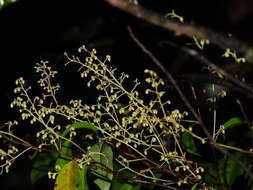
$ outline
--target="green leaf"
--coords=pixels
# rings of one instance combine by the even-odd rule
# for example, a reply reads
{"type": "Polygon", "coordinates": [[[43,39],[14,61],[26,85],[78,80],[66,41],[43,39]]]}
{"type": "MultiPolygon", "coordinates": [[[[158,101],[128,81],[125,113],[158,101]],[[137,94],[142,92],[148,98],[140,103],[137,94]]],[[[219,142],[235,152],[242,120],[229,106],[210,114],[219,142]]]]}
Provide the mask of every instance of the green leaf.
{"type": "Polygon", "coordinates": [[[83,183],[84,185],[83,179],[81,178],[79,166],[75,160],[71,160],[73,161],[68,162],[61,170],[56,179],[55,187],[54,190],[84,190],[83,187],[83,183]]]}
{"type": "Polygon", "coordinates": [[[8,5],[16,2],[16,0],[0,0],[0,10],[8,5]]]}
{"type": "Polygon", "coordinates": [[[68,141],[64,141],[61,146],[60,152],[61,150],[62,154],[59,154],[59,155],[55,163],[55,167],[56,165],[55,169],[59,167],[60,168],[61,168],[66,164],[68,163],[70,159],[69,155],[72,155],[72,151],[70,142],[68,141]]]}
{"type": "MultiPolygon", "coordinates": [[[[227,158],[229,159],[224,159],[220,160],[219,165],[219,170],[220,178],[223,184],[233,185],[234,182],[237,177],[241,175],[245,172],[241,166],[235,161],[231,159],[227,158]]],[[[238,152],[234,154],[233,155],[240,160],[242,160],[243,156],[244,156],[243,153],[238,152]]]]}
{"type": "Polygon", "coordinates": [[[50,171],[54,169],[54,162],[57,157],[58,153],[50,152],[40,152],[36,157],[33,162],[32,169],[30,175],[31,184],[33,185],[40,179],[45,176],[47,176],[48,171],[50,171]]]}
{"type": "Polygon", "coordinates": [[[205,171],[205,173],[208,175],[204,175],[204,180],[207,184],[212,186],[215,187],[217,186],[217,180],[219,177],[217,167],[216,168],[217,163],[203,162],[201,162],[201,166],[204,167],[205,171]]]}
{"type": "Polygon", "coordinates": [[[126,181],[118,178],[114,178],[112,184],[112,190],[132,190],[134,186],[131,184],[126,183],[126,181]]]}
{"type": "Polygon", "coordinates": [[[237,117],[235,117],[228,120],[228,121],[223,124],[224,128],[224,129],[228,129],[233,127],[241,125],[246,123],[246,121],[241,119],[237,117]]]}
{"type": "MultiPolygon", "coordinates": [[[[99,163],[99,167],[103,166],[113,171],[113,154],[112,150],[110,146],[102,142],[99,142],[92,146],[90,150],[89,149],[89,154],[90,154],[94,162],[99,163]]],[[[111,182],[108,182],[112,180],[113,176],[112,174],[107,172],[104,170],[98,168],[98,169],[95,170],[96,174],[100,176],[101,177],[96,179],[95,178],[94,183],[98,185],[98,187],[102,190],[109,190],[111,185],[111,182]]]]}
{"type": "Polygon", "coordinates": [[[118,189],[121,190],[132,190],[133,186],[134,185],[128,184],[124,184],[118,189]]]}
{"type": "Polygon", "coordinates": [[[193,139],[192,135],[186,132],[184,132],[182,136],[182,141],[185,148],[187,152],[188,152],[197,156],[201,156],[198,152],[193,139]]]}
{"type": "MultiPolygon", "coordinates": [[[[226,185],[233,185],[233,184],[237,177],[241,175],[245,172],[234,160],[227,158],[225,159],[221,159],[217,162],[216,163],[212,163],[204,162],[200,164],[205,168],[206,173],[208,173],[208,175],[205,175],[205,182],[209,185],[214,186],[212,187],[217,187],[217,180],[218,178],[220,182],[220,186],[221,184],[226,185]],[[218,170],[217,168],[218,166],[218,170]]],[[[246,155],[240,152],[237,152],[232,155],[234,156],[238,159],[242,161],[244,160],[245,156],[246,155]]]]}
{"type": "Polygon", "coordinates": [[[88,165],[84,165],[82,169],[81,167],[80,174],[80,176],[82,180],[82,184],[83,190],[89,190],[87,179],[87,172],[89,168],[89,166],[88,165]]]}
{"type": "Polygon", "coordinates": [[[66,129],[65,130],[62,135],[62,136],[66,137],[65,136],[70,132],[71,128],[78,129],[88,129],[94,132],[97,132],[97,128],[92,124],[88,122],[78,122],[71,125],[71,126],[66,129]]]}
{"type": "Polygon", "coordinates": [[[141,185],[139,184],[134,186],[133,186],[132,190],[140,190],[141,189],[141,185]]]}
{"type": "MultiPolygon", "coordinates": [[[[114,176],[112,183],[112,185],[111,190],[138,190],[142,187],[141,186],[139,183],[138,185],[129,183],[124,179],[119,178],[115,177],[114,176]]],[[[122,168],[122,166],[116,163],[114,165],[114,171],[118,171],[120,174],[120,175],[128,177],[130,179],[136,176],[136,174],[128,170],[121,170],[122,168]]],[[[156,173],[155,176],[159,178],[157,175],[159,175],[159,173],[156,173]]]]}
{"type": "MultiPolygon", "coordinates": [[[[69,155],[72,155],[71,143],[68,141],[63,141],[60,151],[65,154],[60,154],[57,160],[56,161],[55,166],[59,166],[61,168],[67,163],[69,162],[69,155]]],[[[78,129],[88,129],[96,133],[97,129],[95,126],[88,122],[78,122],[73,124],[70,127],[66,128],[62,134],[63,138],[64,137],[70,133],[71,128],[78,129]]]]}
{"type": "Polygon", "coordinates": [[[191,190],[197,190],[197,188],[199,184],[198,183],[194,184],[191,188],[191,190]]]}

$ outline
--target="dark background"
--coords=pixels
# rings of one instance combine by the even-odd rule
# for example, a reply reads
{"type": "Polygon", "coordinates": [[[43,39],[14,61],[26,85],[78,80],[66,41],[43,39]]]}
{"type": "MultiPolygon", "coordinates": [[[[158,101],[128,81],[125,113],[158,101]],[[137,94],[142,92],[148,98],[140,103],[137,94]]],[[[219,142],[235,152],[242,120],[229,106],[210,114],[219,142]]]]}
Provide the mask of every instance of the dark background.
{"type": "MultiPolygon", "coordinates": [[[[56,64],[63,65],[65,59],[62,52],[75,52],[78,47],[84,44],[91,48],[97,48],[101,55],[111,54],[113,57],[113,64],[117,64],[121,71],[129,72],[138,71],[132,67],[139,67],[141,72],[145,67],[154,67],[149,60],[136,46],[129,37],[126,27],[128,25],[132,26],[137,35],[141,40],[145,41],[149,48],[166,64],[167,68],[172,68],[171,72],[189,73],[195,68],[191,66],[186,68],[188,64],[184,63],[190,62],[189,57],[165,44],[168,40],[177,43],[188,43],[192,40],[181,37],[177,39],[172,32],[169,32],[134,18],[112,7],[102,0],[76,0],[72,1],[58,0],[22,0],[12,4],[0,11],[0,19],[1,23],[0,28],[0,53],[1,59],[0,80],[2,81],[0,95],[0,113],[7,113],[6,102],[10,101],[9,97],[12,93],[13,85],[16,78],[22,76],[29,81],[33,81],[33,65],[40,60],[48,60],[56,64]]],[[[241,0],[192,1],[174,0],[169,1],[159,0],[154,1],[150,0],[140,1],[138,2],[144,6],[164,14],[170,12],[173,8],[177,14],[184,16],[186,22],[208,27],[219,32],[231,33],[238,38],[250,42],[252,41],[250,22],[253,16],[252,5],[253,3],[249,0],[239,1],[241,0]]],[[[65,80],[71,87],[74,83],[69,78],[65,80]]],[[[4,120],[9,118],[3,117],[4,120]]]]}
{"type": "MultiPolygon", "coordinates": [[[[59,0],[20,0],[19,2],[12,4],[0,11],[0,79],[1,83],[0,92],[0,122],[3,123],[9,120],[16,118],[16,112],[9,109],[9,105],[13,97],[14,80],[22,75],[31,84],[36,82],[37,77],[33,69],[34,64],[42,60],[47,60],[53,63],[53,65],[62,68],[66,59],[63,55],[64,52],[76,53],[77,48],[84,44],[91,48],[96,48],[99,55],[103,56],[109,54],[112,56],[112,64],[122,71],[131,74],[132,78],[138,77],[142,78],[142,71],[146,68],[151,68],[157,70],[149,59],[134,43],[130,38],[126,28],[129,24],[136,34],[154,53],[165,65],[175,75],[201,71],[202,67],[197,64],[193,59],[179,51],[165,44],[168,40],[182,45],[193,41],[184,37],[175,37],[173,33],[159,28],[134,18],[112,7],[102,0],[75,0],[71,1],[59,0]]],[[[187,22],[213,29],[219,32],[227,33],[231,33],[236,37],[249,43],[253,42],[252,31],[250,26],[253,18],[253,2],[250,0],[211,0],[207,1],[161,0],[139,0],[139,4],[164,14],[170,12],[173,8],[176,13],[183,16],[187,22]]],[[[10,174],[6,175],[0,177],[0,184],[1,190],[8,189],[29,189],[29,171],[30,163],[21,159],[10,174]]],[[[79,86],[79,76],[70,72],[72,69],[68,68],[60,79],[61,83],[65,90],[63,100],[78,97],[92,96],[89,92],[81,90],[79,86]]],[[[223,51],[214,48],[210,48],[210,56],[220,56],[223,51]]],[[[229,112],[225,117],[230,117],[229,112]]],[[[232,106],[232,110],[237,109],[232,106]]]]}

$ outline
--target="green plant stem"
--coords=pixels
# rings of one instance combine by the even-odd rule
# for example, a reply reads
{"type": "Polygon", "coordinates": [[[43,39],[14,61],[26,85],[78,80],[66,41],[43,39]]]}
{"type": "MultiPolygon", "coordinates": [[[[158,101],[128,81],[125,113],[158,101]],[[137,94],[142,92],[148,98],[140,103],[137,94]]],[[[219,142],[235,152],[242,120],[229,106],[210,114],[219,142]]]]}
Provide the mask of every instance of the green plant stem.
{"type": "Polygon", "coordinates": [[[253,154],[253,152],[251,151],[249,151],[235,147],[223,144],[217,143],[215,143],[219,146],[227,149],[238,151],[243,153],[252,154],[253,154]]]}

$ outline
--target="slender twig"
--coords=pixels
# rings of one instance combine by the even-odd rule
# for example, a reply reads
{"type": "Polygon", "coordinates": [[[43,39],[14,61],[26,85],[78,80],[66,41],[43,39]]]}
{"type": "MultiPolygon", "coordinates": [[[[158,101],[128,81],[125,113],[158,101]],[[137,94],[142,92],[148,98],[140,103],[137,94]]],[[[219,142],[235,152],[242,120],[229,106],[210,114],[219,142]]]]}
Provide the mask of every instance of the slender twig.
{"type": "Polygon", "coordinates": [[[215,148],[224,154],[228,156],[232,159],[236,161],[245,171],[252,181],[253,181],[253,175],[245,165],[244,163],[243,163],[238,159],[226,150],[219,146],[213,139],[206,126],[202,120],[199,116],[183,93],[178,85],[175,80],[170,73],[158,59],[154,56],[152,52],[147,49],[137,38],[133,33],[131,28],[128,25],[127,29],[128,27],[129,34],[130,36],[136,44],[140,47],[143,52],[149,56],[151,60],[155,63],[164,74],[168,80],[172,83],[180,96],[180,97],[185,104],[188,108],[192,114],[198,121],[200,125],[207,137],[211,144],[213,148],[215,148]]]}
{"type": "Polygon", "coordinates": [[[194,83],[210,81],[213,83],[227,87],[232,90],[238,91],[239,92],[245,94],[248,98],[253,99],[253,87],[252,87],[248,84],[234,77],[225,70],[212,62],[196,50],[187,47],[183,47],[176,44],[172,42],[169,42],[170,45],[179,49],[192,56],[201,63],[203,63],[218,73],[221,74],[226,77],[227,80],[217,78],[217,77],[210,75],[205,75],[197,74],[199,75],[193,74],[185,74],[179,77],[186,79],[187,83],[189,80],[194,83]]]}
{"type": "Polygon", "coordinates": [[[242,88],[237,86],[229,81],[222,79],[219,78],[213,75],[209,74],[210,75],[204,74],[182,74],[184,75],[180,75],[180,79],[178,79],[184,81],[182,82],[191,83],[206,83],[207,81],[211,83],[219,85],[229,89],[230,90],[239,92],[245,95],[249,98],[253,99],[253,94],[248,92],[248,90],[242,88]]]}
{"type": "Polygon", "coordinates": [[[152,52],[147,49],[136,37],[133,33],[131,28],[128,25],[128,30],[131,37],[137,45],[141,48],[144,53],[148,55],[151,59],[159,68],[165,75],[166,77],[172,84],[175,88],[179,94],[181,98],[193,115],[199,122],[208,138],[210,139],[208,140],[212,139],[212,137],[206,127],[203,127],[204,125],[202,120],[199,116],[195,111],[190,103],[185,96],[175,80],[170,73],[158,59],[154,56],[152,52]]]}
{"type": "Polygon", "coordinates": [[[124,175],[123,175],[118,171],[114,171],[109,168],[103,164],[94,162],[92,163],[91,163],[90,167],[95,170],[99,169],[111,174],[115,177],[121,179],[123,179],[136,184],[146,184],[153,185],[165,188],[166,189],[174,190],[178,190],[180,189],[171,186],[167,184],[159,183],[151,181],[146,181],[138,179],[124,175]]]}
{"type": "Polygon", "coordinates": [[[238,79],[234,77],[228,73],[223,69],[212,62],[205,57],[197,51],[193,49],[191,49],[187,47],[182,47],[181,49],[201,62],[210,67],[227,78],[229,80],[235,84],[239,87],[240,87],[246,90],[251,94],[253,93],[253,88],[249,85],[247,83],[243,82],[238,79]]]}
{"type": "Polygon", "coordinates": [[[249,154],[253,154],[253,152],[239,148],[227,145],[218,143],[219,146],[222,147],[223,147],[227,149],[234,150],[240,152],[246,153],[249,154]]]}
{"type": "Polygon", "coordinates": [[[74,156],[66,153],[59,150],[53,150],[45,148],[41,148],[37,146],[31,144],[27,141],[25,141],[25,140],[18,137],[10,133],[0,130],[0,134],[4,136],[3,137],[14,143],[19,145],[23,145],[24,146],[34,150],[41,151],[49,152],[58,153],[62,155],[66,156],[73,159],[77,159],[78,158],[74,156]],[[7,137],[7,136],[11,136],[13,138],[19,140],[17,141],[13,140],[7,137]],[[21,142],[18,142],[19,141],[21,142]]]}
{"type": "Polygon", "coordinates": [[[238,52],[244,53],[247,58],[250,58],[246,61],[252,61],[253,53],[253,48],[246,43],[234,38],[232,38],[227,35],[221,34],[212,30],[206,28],[179,22],[167,18],[162,14],[156,12],[143,7],[141,5],[132,3],[127,0],[106,0],[109,4],[117,8],[134,16],[135,17],[165,29],[172,31],[174,31],[176,35],[184,35],[190,37],[188,38],[196,37],[196,38],[209,40],[209,41],[222,49],[230,48],[238,52]]]}
{"type": "Polygon", "coordinates": [[[178,190],[180,189],[176,188],[166,185],[158,183],[146,181],[140,180],[134,180],[134,182],[138,184],[138,183],[143,184],[153,185],[165,188],[165,189],[178,190]]]}
{"type": "MultiPolygon", "coordinates": [[[[191,85],[191,89],[194,100],[197,106],[197,98],[194,86],[191,85]]],[[[198,106],[197,107],[197,111],[200,118],[202,118],[201,113],[201,112],[198,106]]]]}
{"type": "MultiPolygon", "coordinates": [[[[236,103],[237,103],[243,116],[246,121],[250,131],[252,131],[252,123],[249,119],[249,118],[246,113],[244,108],[243,107],[243,106],[240,100],[238,99],[236,99],[236,103]]],[[[251,142],[253,145],[253,136],[252,132],[250,136],[251,138],[251,142]]]]}
{"type": "Polygon", "coordinates": [[[240,100],[238,99],[236,99],[236,102],[238,105],[242,114],[248,125],[250,125],[251,122],[250,121],[242,105],[240,100]]]}
{"type": "MultiPolygon", "coordinates": [[[[177,174],[171,170],[166,168],[161,168],[161,166],[159,164],[152,160],[146,157],[145,156],[144,161],[145,161],[155,166],[156,171],[158,171],[168,174],[175,176],[179,175],[177,174]]],[[[129,157],[136,159],[136,156],[133,154],[129,153],[126,151],[117,147],[112,143],[108,141],[106,141],[104,142],[108,144],[121,153],[129,157]]]]}

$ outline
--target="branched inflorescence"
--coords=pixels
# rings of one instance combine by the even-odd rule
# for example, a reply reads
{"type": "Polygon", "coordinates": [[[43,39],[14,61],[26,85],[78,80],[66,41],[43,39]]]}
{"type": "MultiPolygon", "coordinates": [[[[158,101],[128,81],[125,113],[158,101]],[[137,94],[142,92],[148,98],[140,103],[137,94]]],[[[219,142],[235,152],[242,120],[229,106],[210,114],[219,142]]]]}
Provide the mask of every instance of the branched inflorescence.
{"type": "MultiPolygon", "coordinates": [[[[42,62],[36,65],[36,71],[42,76],[38,82],[44,91],[40,97],[36,95],[33,99],[30,94],[31,87],[26,87],[24,79],[21,78],[16,81],[17,87],[14,92],[18,95],[10,106],[19,108],[23,120],[27,120],[36,127],[40,124],[40,128],[36,135],[39,143],[38,148],[48,145],[52,145],[59,150],[61,140],[66,140],[72,143],[74,146],[83,151],[83,155],[88,158],[85,151],[76,143],[72,139],[76,134],[75,129],[71,129],[70,135],[66,137],[60,135],[64,128],[54,121],[56,117],[65,118],[71,122],[87,121],[95,125],[99,132],[98,139],[112,146],[118,153],[116,159],[123,169],[126,169],[147,180],[158,181],[164,184],[170,184],[177,183],[178,185],[190,183],[201,179],[200,173],[203,172],[203,168],[199,167],[194,162],[187,160],[185,151],[181,141],[183,132],[187,132],[204,143],[206,140],[193,133],[188,123],[182,123],[183,118],[187,115],[186,111],[182,113],[178,110],[170,110],[170,101],[164,87],[165,83],[155,72],[147,69],[143,72],[148,76],[143,84],[136,80],[131,84],[126,79],[130,77],[125,73],[117,74],[116,70],[106,65],[111,61],[111,57],[107,55],[104,60],[99,59],[96,54],[96,50],[89,51],[84,46],[79,49],[80,53],[84,51],[88,55],[82,60],[76,56],[71,57],[65,54],[68,60],[67,65],[74,63],[79,65],[79,70],[82,78],[85,78],[87,86],[95,87],[98,92],[97,103],[90,105],[83,103],[83,100],[71,100],[69,105],[59,105],[57,98],[57,91],[60,87],[59,84],[54,85],[52,80],[57,72],[52,70],[49,66],[47,62],[42,62]],[[147,87],[143,92],[138,90],[140,84],[147,87]],[[163,177],[156,177],[157,172],[163,174],[163,177]]],[[[0,155],[2,159],[7,158],[4,150],[0,149],[0,155]]],[[[8,133],[4,133],[0,130],[0,134],[8,137],[8,133]]],[[[14,140],[21,141],[19,138],[14,140]]]]}
{"type": "MultiPolygon", "coordinates": [[[[165,83],[154,71],[148,70],[143,71],[149,76],[145,79],[149,87],[142,95],[137,89],[141,83],[137,80],[135,80],[130,90],[125,87],[127,82],[128,74],[122,73],[117,78],[116,70],[108,67],[105,62],[110,61],[110,56],[107,56],[105,60],[101,61],[97,56],[95,50],[89,51],[84,46],[79,49],[79,52],[84,51],[89,54],[84,63],[76,56],[71,57],[67,56],[69,63],[76,63],[80,65],[81,77],[88,78],[87,86],[95,86],[100,93],[97,99],[97,104],[90,106],[82,104],[81,100],[72,101],[76,113],[81,113],[70,119],[81,118],[85,118],[96,125],[103,135],[100,140],[107,142],[112,142],[119,150],[123,149],[126,154],[120,154],[117,160],[123,167],[130,170],[138,175],[150,179],[157,180],[153,171],[158,171],[163,169],[173,176],[180,176],[178,183],[185,183],[193,179],[200,179],[201,177],[198,173],[203,170],[195,165],[189,164],[192,162],[187,161],[181,142],[181,136],[182,132],[186,131],[193,134],[191,130],[184,127],[181,123],[181,121],[187,113],[182,113],[178,110],[169,111],[169,106],[170,102],[166,97],[166,91],[163,91],[165,83]],[[139,162],[143,164],[140,164],[143,168],[134,169],[134,166],[139,162]]],[[[195,135],[198,138],[203,141],[205,140],[195,135]]],[[[170,183],[170,180],[164,180],[170,183]]]]}

